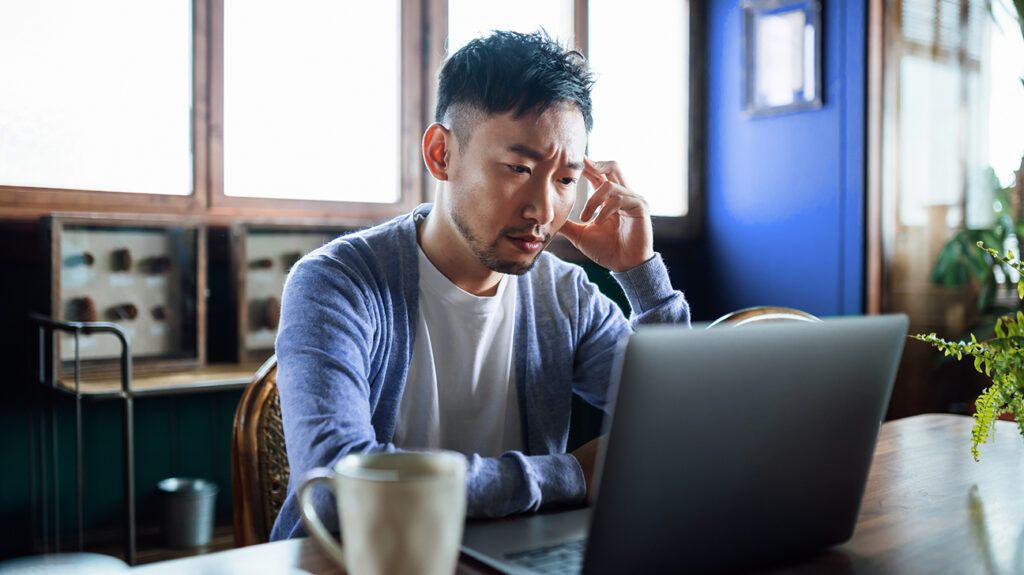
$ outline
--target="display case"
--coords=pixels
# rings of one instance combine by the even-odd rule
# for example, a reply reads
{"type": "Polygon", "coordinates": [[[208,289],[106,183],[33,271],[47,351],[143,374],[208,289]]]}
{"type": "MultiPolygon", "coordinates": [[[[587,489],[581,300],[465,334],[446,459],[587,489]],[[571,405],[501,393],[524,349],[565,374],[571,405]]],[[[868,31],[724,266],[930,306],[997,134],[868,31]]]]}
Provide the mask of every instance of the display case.
{"type": "MultiPolygon", "coordinates": [[[[56,214],[44,218],[44,239],[51,262],[48,271],[50,317],[59,321],[85,322],[108,321],[119,325],[128,334],[134,370],[138,373],[172,371],[197,367],[205,363],[205,341],[206,241],[205,228],[201,222],[148,216],[90,216],[56,214]]],[[[107,376],[118,371],[121,347],[116,339],[105,334],[55,335],[53,359],[60,375],[71,374],[77,356],[83,376],[107,376]]]]}
{"type": "Polygon", "coordinates": [[[302,256],[350,230],[342,227],[327,227],[320,225],[305,225],[300,223],[276,224],[239,223],[232,227],[232,271],[238,329],[238,362],[261,362],[274,353],[274,346],[281,308],[281,297],[287,275],[292,267],[302,256]]]}

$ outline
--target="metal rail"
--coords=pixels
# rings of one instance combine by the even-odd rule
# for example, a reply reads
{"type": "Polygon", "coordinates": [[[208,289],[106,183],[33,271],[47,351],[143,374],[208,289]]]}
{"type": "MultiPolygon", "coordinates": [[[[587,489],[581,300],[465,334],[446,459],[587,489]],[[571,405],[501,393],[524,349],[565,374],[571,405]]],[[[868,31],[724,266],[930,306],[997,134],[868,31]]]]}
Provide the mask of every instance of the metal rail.
{"type": "MultiPolygon", "coordinates": [[[[29,318],[36,324],[39,341],[37,373],[37,383],[52,390],[58,390],[58,366],[62,360],[54,352],[53,337],[55,331],[72,333],[74,338],[74,383],[75,413],[77,537],[78,550],[82,550],[84,545],[83,510],[83,446],[81,377],[80,336],[101,333],[113,334],[121,343],[120,368],[121,389],[118,397],[124,402],[122,411],[123,489],[124,553],[126,561],[133,566],[136,561],[136,542],[134,464],[134,424],[133,403],[134,395],[131,385],[132,366],[129,337],[122,327],[110,322],[73,322],[56,320],[39,314],[31,313],[29,318]]],[[[52,478],[54,551],[60,552],[59,489],[57,462],[57,411],[50,406],[51,439],[52,443],[50,456],[52,478]]],[[[44,485],[41,490],[42,496],[44,551],[49,551],[47,506],[46,501],[45,470],[40,473],[44,485]]],[[[46,445],[41,433],[40,446],[46,445]]],[[[41,467],[45,457],[41,454],[40,461],[41,467]]]]}

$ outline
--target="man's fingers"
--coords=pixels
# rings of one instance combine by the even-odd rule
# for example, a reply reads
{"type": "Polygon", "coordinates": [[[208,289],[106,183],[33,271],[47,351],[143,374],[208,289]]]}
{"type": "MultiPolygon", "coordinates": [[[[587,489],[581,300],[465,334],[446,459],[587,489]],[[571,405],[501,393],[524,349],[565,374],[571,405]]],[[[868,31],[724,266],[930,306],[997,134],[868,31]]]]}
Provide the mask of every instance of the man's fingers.
{"type": "Polygon", "coordinates": [[[597,186],[593,195],[588,200],[580,216],[581,221],[587,222],[592,217],[598,206],[602,204],[612,190],[614,186],[611,182],[605,181],[597,186]]]}
{"type": "Polygon", "coordinates": [[[601,173],[600,171],[592,160],[585,156],[583,169],[585,174],[587,173],[596,175],[600,175],[601,173]]]}
{"type": "Polygon", "coordinates": [[[582,236],[583,231],[586,227],[585,225],[574,222],[570,220],[566,220],[559,232],[568,239],[575,245],[577,245],[582,236]]]}
{"type": "Polygon", "coordinates": [[[613,194],[602,204],[600,212],[593,223],[597,225],[601,224],[609,218],[610,216],[618,211],[622,204],[623,198],[621,194],[613,194]]]}
{"type": "Polygon", "coordinates": [[[625,178],[619,165],[614,161],[597,161],[591,160],[587,157],[584,157],[584,171],[586,172],[588,168],[594,173],[602,176],[609,180],[622,186],[628,189],[631,189],[625,178]]]}
{"type": "Polygon", "coordinates": [[[642,216],[646,216],[649,210],[646,200],[642,196],[627,191],[626,193],[621,194],[621,201],[619,205],[620,211],[624,212],[633,217],[642,216]]]}
{"type": "Polygon", "coordinates": [[[587,179],[595,190],[607,181],[607,178],[592,169],[588,169],[585,162],[583,174],[587,179]]]}
{"type": "Polygon", "coordinates": [[[595,188],[599,187],[600,184],[609,179],[597,169],[593,162],[586,158],[584,158],[584,168],[583,173],[595,188]]]}

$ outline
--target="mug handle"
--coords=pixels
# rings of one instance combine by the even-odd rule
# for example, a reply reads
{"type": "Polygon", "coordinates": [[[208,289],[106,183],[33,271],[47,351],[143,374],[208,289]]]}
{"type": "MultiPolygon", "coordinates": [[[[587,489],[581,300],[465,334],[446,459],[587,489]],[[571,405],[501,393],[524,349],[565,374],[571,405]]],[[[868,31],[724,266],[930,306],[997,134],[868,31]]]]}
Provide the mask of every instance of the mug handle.
{"type": "Polygon", "coordinates": [[[321,483],[333,492],[334,484],[334,472],[325,468],[316,468],[307,473],[303,480],[299,489],[299,501],[300,513],[305,529],[321,546],[327,554],[337,562],[340,566],[344,567],[345,563],[342,545],[328,531],[317,514],[311,498],[311,489],[317,484],[321,483]]]}

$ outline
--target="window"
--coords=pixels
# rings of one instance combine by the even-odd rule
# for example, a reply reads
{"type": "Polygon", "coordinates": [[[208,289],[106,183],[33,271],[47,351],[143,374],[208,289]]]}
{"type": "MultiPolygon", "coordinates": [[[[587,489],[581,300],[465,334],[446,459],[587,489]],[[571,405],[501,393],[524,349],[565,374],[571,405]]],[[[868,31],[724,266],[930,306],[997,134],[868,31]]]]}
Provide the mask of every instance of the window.
{"type": "Polygon", "coordinates": [[[989,59],[986,46],[993,16],[983,0],[973,0],[963,5],[937,0],[899,0],[900,32],[897,43],[898,101],[896,124],[898,179],[892,182],[899,190],[899,225],[923,228],[940,215],[953,228],[966,218],[969,225],[989,224],[972,220],[991,218],[991,186],[986,174],[988,167],[985,109],[989,97],[983,93],[982,63],[989,59]],[[964,196],[984,198],[980,210],[965,210],[964,196]]]}
{"type": "Polygon", "coordinates": [[[423,169],[418,146],[424,125],[423,98],[423,3],[419,0],[386,0],[356,3],[327,0],[300,0],[284,4],[267,0],[208,0],[211,4],[211,72],[210,203],[214,213],[258,213],[262,215],[310,215],[374,221],[406,211],[422,201],[423,169]]]}
{"type": "Polygon", "coordinates": [[[437,72],[446,51],[494,29],[532,31],[540,28],[591,57],[598,81],[594,94],[596,125],[589,144],[593,158],[618,160],[636,188],[647,197],[656,215],[679,221],[692,209],[687,162],[691,147],[689,83],[690,4],[684,0],[641,0],[624,9],[613,0],[521,0],[514,5],[490,0],[376,0],[367,2],[240,0],[92,0],[36,0],[0,4],[0,195],[4,213],[32,217],[51,211],[134,211],[207,216],[222,221],[240,217],[308,217],[364,222],[402,213],[429,197],[431,180],[420,158],[420,138],[433,116],[437,72]],[[643,75],[651,66],[631,63],[657,60],[658,73],[643,75]]]}
{"type": "Polygon", "coordinates": [[[380,203],[398,203],[401,195],[400,133],[401,49],[401,0],[384,0],[360,3],[357,12],[351,3],[319,0],[298,0],[283,4],[274,0],[224,0],[224,100],[223,187],[225,196],[380,203]]]}
{"type": "Polygon", "coordinates": [[[565,45],[575,46],[574,15],[574,0],[518,0],[514,10],[500,10],[501,2],[474,0],[448,0],[448,37],[447,41],[448,53],[453,53],[472,39],[498,29],[520,32],[532,32],[542,28],[553,38],[565,45]]]}
{"type": "Polygon", "coordinates": [[[186,196],[193,193],[192,123],[192,11],[188,2],[169,0],[98,0],[84,3],[73,0],[34,0],[30,2],[6,2],[0,5],[0,117],[0,185],[23,187],[124,192],[186,196]]]}
{"type": "Polygon", "coordinates": [[[643,2],[622,2],[618,0],[590,0],[589,5],[589,57],[597,76],[593,94],[594,126],[590,141],[590,155],[596,159],[614,159],[619,163],[634,189],[645,196],[655,216],[684,217],[688,212],[688,136],[689,88],[688,2],[678,0],[647,0],[643,2]]]}
{"type": "Polygon", "coordinates": [[[589,141],[589,155],[596,160],[616,160],[636,190],[644,195],[656,216],[679,217],[687,215],[689,208],[688,154],[690,142],[689,125],[689,2],[677,0],[648,0],[625,3],[617,0],[561,1],[541,0],[518,2],[513,12],[496,10],[494,3],[475,0],[448,0],[448,52],[456,50],[474,37],[498,28],[526,32],[542,29],[565,45],[576,47],[587,54],[596,78],[593,94],[594,128],[589,141]],[[576,15],[577,7],[587,14],[576,15]],[[575,38],[586,38],[586,42],[578,42],[575,38]]]}

